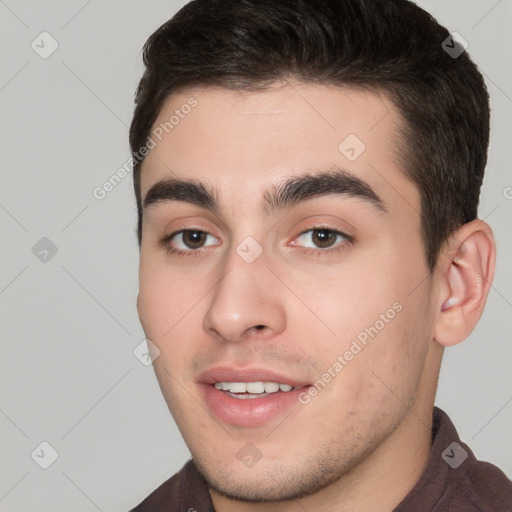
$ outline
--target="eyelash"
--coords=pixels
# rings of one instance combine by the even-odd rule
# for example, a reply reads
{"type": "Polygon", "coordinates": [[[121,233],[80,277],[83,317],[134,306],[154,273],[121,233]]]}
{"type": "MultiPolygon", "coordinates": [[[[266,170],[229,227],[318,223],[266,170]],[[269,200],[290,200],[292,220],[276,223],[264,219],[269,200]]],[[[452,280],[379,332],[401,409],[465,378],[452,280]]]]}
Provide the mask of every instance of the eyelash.
{"type": "MultiPolygon", "coordinates": [[[[205,248],[191,249],[186,251],[172,247],[170,243],[174,236],[187,232],[196,232],[211,235],[208,232],[200,229],[189,228],[173,232],[160,240],[160,245],[164,247],[169,254],[188,257],[190,256],[195,257],[201,256],[206,249],[205,248]]],[[[300,233],[297,238],[309,232],[320,231],[327,231],[345,239],[346,243],[350,244],[354,244],[354,238],[351,236],[341,231],[332,228],[328,226],[321,226],[315,226],[300,233]]],[[[319,257],[328,253],[336,253],[344,249],[346,244],[342,243],[335,248],[319,249],[304,247],[301,249],[305,254],[312,255],[319,257]]]]}

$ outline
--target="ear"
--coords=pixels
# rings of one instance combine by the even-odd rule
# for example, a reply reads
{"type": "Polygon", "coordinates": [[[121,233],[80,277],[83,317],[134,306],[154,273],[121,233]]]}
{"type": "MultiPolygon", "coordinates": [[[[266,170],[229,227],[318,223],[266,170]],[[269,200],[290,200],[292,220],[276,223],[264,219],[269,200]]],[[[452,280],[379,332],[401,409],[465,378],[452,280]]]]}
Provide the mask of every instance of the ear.
{"type": "Polygon", "coordinates": [[[496,249],[492,231],[488,224],[481,220],[477,219],[460,227],[450,238],[440,255],[438,262],[438,269],[441,281],[434,332],[434,339],[443,346],[455,345],[468,337],[481,317],[493,279],[495,267],[496,249]]]}

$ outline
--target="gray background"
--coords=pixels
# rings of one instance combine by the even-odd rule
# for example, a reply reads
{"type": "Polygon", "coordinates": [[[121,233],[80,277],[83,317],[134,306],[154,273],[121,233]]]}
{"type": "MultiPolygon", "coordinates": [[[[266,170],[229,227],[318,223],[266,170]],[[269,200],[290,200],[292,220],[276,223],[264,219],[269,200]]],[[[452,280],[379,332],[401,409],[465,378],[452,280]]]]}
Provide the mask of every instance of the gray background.
{"type": "MultiPolygon", "coordinates": [[[[180,1],[46,1],[0,0],[0,41],[3,53],[0,74],[1,130],[0,134],[1,176],[0,196],[1,254],[0,277],[0,511],[123,511],[132,507],[183,465],[190,455],[161,397],[151,366],[146,366],[132,353],[145,338],[136,315],[138,249],[134,230],[136,217],[130,175],[101,201],[92,195],[129,157],[128,130],[133,108],[133,95],[142,70],[140,50],[148,36],[186,2],[180,1]],[[30,46],[35,39],[40,51],[51,49],[51,41],[37,36],[46,30],[60,46],[45,60],[30,46]],[[39,444],[46,440],[58,453],[58,459],[46,470],[39,465],[51,462],[51,450],[39,444]]],[[[512,128],[512,77],[510,58],[512,39],[512,0],[453,0],[442,2],[427,0],[419,2],[451,30],[459,32],[469,43],[469,51],[485,75],[492,98],[493,113],[490,157],[479,214],[493,226],[499,251],[496,277],[482,321],[467,341],[445,351],[437,403],[450,414],[461,435],[478,457],[496,463],[512,478],[512,394],[510,337],[512,312],[511,244],[512,186],[510,139],[512,128]]]]}

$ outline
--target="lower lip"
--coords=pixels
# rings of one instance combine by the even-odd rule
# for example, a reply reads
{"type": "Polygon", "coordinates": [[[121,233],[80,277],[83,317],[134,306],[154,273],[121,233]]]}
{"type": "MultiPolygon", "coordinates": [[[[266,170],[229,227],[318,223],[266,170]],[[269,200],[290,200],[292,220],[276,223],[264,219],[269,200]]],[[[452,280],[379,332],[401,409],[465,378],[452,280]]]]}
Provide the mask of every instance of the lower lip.
{"type": "Polygon", "coordinates": [[[199,384],[205,400],[211,411],[221,420],[225,423],[247,427],[254,427],[262,425],[273,419],[283,415],[295,405],[300,405],[298,398],[299,394],[304,392],[309,386],[304,387],[286,392],[279,392],[273,393],[261,398],[241,399],[230,397],[210,384],[199,384]]]}

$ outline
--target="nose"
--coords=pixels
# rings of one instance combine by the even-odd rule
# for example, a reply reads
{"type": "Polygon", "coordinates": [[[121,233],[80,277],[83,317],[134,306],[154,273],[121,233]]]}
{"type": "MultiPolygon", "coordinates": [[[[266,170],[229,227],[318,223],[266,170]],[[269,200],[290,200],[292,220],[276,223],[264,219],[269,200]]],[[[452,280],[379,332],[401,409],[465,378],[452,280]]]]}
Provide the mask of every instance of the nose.
{"type": "Polygon", "coordinates": [[[286,321],[282,286],[267,266],[269,262],[264,251],[255,261],[248,263],[233,249],[228,258],[222,275],[211,297],[210,305],[205,314],[203,321],[203,328],[218,341],[227,342],[240,342],[256,334],[260,337],[270,337],[284,330],[286,321]]]}

